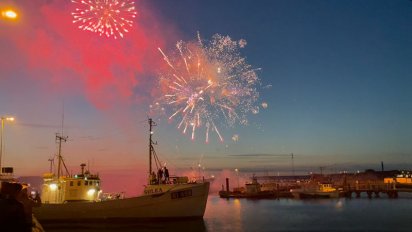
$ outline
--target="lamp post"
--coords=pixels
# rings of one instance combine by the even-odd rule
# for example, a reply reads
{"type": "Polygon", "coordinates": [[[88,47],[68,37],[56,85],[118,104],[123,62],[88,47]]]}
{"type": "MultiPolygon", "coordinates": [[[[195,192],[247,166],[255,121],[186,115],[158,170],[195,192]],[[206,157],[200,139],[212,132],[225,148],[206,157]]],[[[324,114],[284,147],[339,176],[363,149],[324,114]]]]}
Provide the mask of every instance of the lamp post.
{"type": "Polygon", "coordinates": [[[4,131],[4,121],[11,121],[11,122],[15,120],[14,117],[8,117],[2,116],[0,117],[1,123],[1,129],[0,146],[0,175],[2,172],[2,158],[4,153],[3,150],[4,131]]]}
{"type": "Polygon", "coordinates": [[[237,184],[239,190],[239,178],[238,171],[239,171],[236,167],[235,171],[237,176],[237,184]]]}
{"type": "Polygon", "coordinates": [[[197,178],[201,178],[201,165],[199,162],[198,167],[198,173],[199,177],[197,178]]]}

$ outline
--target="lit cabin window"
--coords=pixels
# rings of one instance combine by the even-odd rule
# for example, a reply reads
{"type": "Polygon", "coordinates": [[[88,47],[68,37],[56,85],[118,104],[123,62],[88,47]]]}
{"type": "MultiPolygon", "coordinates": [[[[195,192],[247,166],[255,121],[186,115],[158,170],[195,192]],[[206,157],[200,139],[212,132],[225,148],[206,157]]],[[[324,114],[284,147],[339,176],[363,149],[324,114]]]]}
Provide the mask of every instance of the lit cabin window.
{"type": "Polygon", "coordinates": [[[81,181],[78,181],[77,184],[77,186],[81,186],[81,181]]]}

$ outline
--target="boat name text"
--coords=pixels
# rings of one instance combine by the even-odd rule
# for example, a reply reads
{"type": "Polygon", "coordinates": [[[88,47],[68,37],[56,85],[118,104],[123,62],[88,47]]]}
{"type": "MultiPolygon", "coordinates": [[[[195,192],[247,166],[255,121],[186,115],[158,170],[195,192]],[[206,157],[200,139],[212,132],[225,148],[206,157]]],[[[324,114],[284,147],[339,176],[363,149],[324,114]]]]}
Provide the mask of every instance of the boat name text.
{"type": "Polygon", "coordinates": [[[144,194],[149,194],[160,193],[164,192],[162,190],[162,188],[156,188],[152,189],[144,190],[144,194]]]}

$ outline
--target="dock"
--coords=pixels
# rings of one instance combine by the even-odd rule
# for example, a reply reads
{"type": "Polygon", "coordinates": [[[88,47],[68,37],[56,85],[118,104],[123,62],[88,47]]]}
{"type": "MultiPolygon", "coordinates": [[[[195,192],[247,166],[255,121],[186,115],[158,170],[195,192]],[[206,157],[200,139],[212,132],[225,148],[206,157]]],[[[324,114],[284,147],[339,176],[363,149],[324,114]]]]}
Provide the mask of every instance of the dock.
{"type": "MultiPolygon", "coordinates": [[[[330,174],[326,175],[322,174],[317,174],[294,176],[253,176],[255,183],[259,182],[259,191],[268,193],[271,192],[272,194],[270,198],[291,198],[290,190],[300,188],[309,183],[328,182],[339,191],[339,197],[353,198],[351,197],[359,198],[363,195],[366,195],[369,199],[374,198],[380,198],[382,195],[392,199],[398,198],[400,193],[412,193],[412,172],[407,171],[407,172],[395,170],[389,171],[380,171],[366,170],[365,172],[330,174]]],[[[249,194],[241,188],[235,188],[230,192],[229,187],[228,178],[226,181],[226,190],[222,189],[219,193],[220,197],[230,198],[228,197],[241,198],[256,198],[259,194],[249,194]]],[[[267,193],[265,198],[269,198],[267,193]]]]}
{"type": "Polygon", "coordinates": [[[344,196],[351,199],[354,194],[356,198],[360,198],[360,197],[362,193],[366,193],[369,199],[373,197],[378,198],[382,195],[380,194],[385,194],[390,198],[398,198],[400,192],[401,193],[412,193],[412,186],[408,188],[400,187],[395,184],[381,183],[369,183],[365,184],[360,184],[350,185],[344,186],[343,191],[342,190],[343,196],[344,196]]]}

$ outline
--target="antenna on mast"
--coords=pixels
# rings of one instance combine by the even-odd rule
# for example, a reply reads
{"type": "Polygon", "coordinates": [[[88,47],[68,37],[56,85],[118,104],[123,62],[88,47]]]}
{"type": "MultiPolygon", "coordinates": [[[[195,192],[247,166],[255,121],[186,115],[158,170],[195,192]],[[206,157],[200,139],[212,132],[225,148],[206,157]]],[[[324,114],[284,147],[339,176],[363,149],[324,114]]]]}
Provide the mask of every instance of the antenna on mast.
{"type": "Polygon", "coordinates": [[[61,166],[61,164],[63,164],[65,168],[67,174],[69,173],[62,157],[61,152],[61,147],[62,141],[65,142],[67,141],[68,136],[63,136],[64,128],[64,99],[62,105],[62,121],[61,134],[57,133],[56,134],[56,143],[57,141],[59,145],[58,150],[58,163],[57,178],[60,178],[60,174],[62,173],[61,166]]]}
{"type": "Polygon", "coordinates": [[[64,112],[65,109],[64,104],[64,100],[62,100],[62,115],[61,130],[61,134],[63,137],[64,133],[63,135],[64,127],[64,116],[65,110],[64,112]]]}
{"type": "Polygon", "coordinates": [[[53,173],[54,159],[54,155],[53,158],[48,159],[48,160],[50,163],[50,173],[53,173]]]}
{"type": "MultiPolygon", "coordinates": [[[[157,155],[153,145],[157,145],[157,142],[153,142],[152,138],[153,132],[152,128],[158,125],[150,118],[148,119],[149,125],[149,177],[153,176],[151,175],[153,171],[152,170],[152,157],[153,157],[156,167],[156,168],[161,169],[162,167],[162,165],[157,155]]],[[[151,184],[151,178],[149,178],[149,184],[151,184]]]]}
{"type": "Polygon", "coordinates": [[[153,143],[154,144],[155,144],[152,140],[152,133],[153,135],[152,127],[157,126],[157,124],[151,119],[153,118],[149,118],[149,136],[149,176],[152,172],[152,155],[154,151],[153,143]]]}
{"type": "Polygon", "coordinates": [[[68,137],[66,136],[62,136],[58,133],[56,133],[56,143],[57,141],[59,145],[58,150],[58,163],[57,178],[60,178],[61,170],[61,166],[62,162],[65,168],[67,173],[68,173],[67,167],[66,166],[63,160],[61,153],[61,147],[62,141],[66,142],[68,137]]]}

